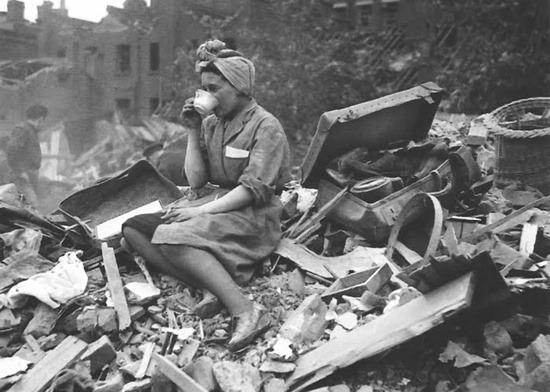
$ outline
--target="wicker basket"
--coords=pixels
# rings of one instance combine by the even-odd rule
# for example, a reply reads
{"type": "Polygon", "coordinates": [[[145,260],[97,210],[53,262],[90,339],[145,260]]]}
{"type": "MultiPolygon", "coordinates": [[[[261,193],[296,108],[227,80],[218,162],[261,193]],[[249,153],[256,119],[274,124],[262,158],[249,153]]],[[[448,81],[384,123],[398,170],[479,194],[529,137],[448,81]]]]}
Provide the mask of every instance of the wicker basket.
{"type": "Polygon", "coordinates": [[[514,181],[537,188],[545,195],[550,194],[550,98],[531,98],[513,102],[497,109],[488,115],[485,120],[485,125],[496,135],[496,163],[494,176],[495,186],[505,186],[514,181]],[[528,113],[537,113],[529,118],[528,113]]]}

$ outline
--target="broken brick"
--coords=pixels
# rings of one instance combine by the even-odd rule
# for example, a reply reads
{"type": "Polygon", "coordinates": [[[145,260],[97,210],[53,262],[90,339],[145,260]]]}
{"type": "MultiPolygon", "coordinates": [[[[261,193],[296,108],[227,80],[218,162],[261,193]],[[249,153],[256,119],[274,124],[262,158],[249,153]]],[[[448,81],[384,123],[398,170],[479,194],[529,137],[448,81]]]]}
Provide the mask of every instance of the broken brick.
{"type": "Polygon", "coordinates": [[[525,370],[527,374],[531,373],[533,371],[543,363],[550,363],[550,335],[539,335],[537,339],[534,341],[527,347],[524,360],[525,370]]]}
{"type": "Polygon", "coordinates": [[[45,304],[41,302],[36,306],[34,312],[34,316],[25,329],[23,334],[29,334],[37,339],[43,336],[46,336],[50,334],[54,327],[58,317],[58,311],[45,304]]]}
{"type": "Polygon", "coordinates": [[[83,360],[90,360],[91,366],[91,373],[96,374],[107,364],[111,362],[116,356],[116,352],[112,343],[107,336],[102,336],[101,338],[94,342],[89,345],[87,349],[83,354],[81,358],[83,360]]]}

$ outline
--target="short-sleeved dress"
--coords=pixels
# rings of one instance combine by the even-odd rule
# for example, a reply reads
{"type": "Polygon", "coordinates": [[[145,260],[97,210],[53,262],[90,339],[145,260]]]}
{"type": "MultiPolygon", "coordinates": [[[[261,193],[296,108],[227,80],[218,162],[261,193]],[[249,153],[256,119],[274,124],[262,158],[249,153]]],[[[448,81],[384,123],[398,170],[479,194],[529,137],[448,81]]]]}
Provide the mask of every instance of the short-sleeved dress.
{"type": "MultiPolygon", "coordinates": [[[[277,196],[288,179],[288,172],[290,159],[288,143],[283,128],[277,119],[252,100],[229,122],[212,115],[203,120],[202,131],[210,183],[226,189],[232,189],[240,184],[249,190],[253,198],[252,205],[225,213],[204,214],[183,222],[168,224],[161,224],[160,218],[151,240],[152,244],[162,244],[185,245],[210,252],[225,268],[239,285],[248,282],[257,266],[272,253],[281,237],[280,217],[282,210],[282,204],[277,196]]],[[[125,224],[139,230],[139,217],[128,220],[125,224]]]]}

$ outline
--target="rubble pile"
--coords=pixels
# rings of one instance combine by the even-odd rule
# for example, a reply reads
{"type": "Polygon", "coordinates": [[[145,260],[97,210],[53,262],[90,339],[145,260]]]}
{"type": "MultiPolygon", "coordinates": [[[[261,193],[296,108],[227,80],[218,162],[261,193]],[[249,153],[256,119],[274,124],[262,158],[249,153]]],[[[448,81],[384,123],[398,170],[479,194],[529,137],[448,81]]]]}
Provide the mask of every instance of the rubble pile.
{"type": "Polygon", "coordinates": [[[385,99],[324,114],[302,168],[302,181],[290,183],[283,195],[283,240],[244,293],[267,308],[275,321],[266,334],[242,351],[230,352],[225,345],[231,335],[231,318],[214,297],[167,276],[149,271],[140,257],[128,253],[119,245],[121,217],[145,207],[153,209],[179,201],[182,189],[167,181],[147,162],[116,161],[133,166],[120,174],[81,190],[61,203],[58,212],[43,218],[5,198],[0,204],[0,236],[3,253],[0,269],[0,390],[23,391],[228,391],[491,391],[549,391],[550,379],[550,196],[516,182],[497,189],[492,180],[496,162],[496,139],[482,117],[460,127],[433,119],[434,110],[416,122],[417,103],[429,111],[438,105],[439,90],[432,86],[393,95],[385,99]],[[387,131],[383,136],[400,133],[395,140],[379,140],[380,134],[364,135],[374,125],[387,131]]]}
{"type": "Polygon", "coordinates": [[[64,181],[77,184],[79,189],[89,186],[101,179],[105,178],[134,164],[139,160],[144,158],[143,150],[154,144],[162,144],[167,150],[172,145],[177,145],[181,138],[186,140],[186,130],[177,123],[166,121],[159,117],[143,117],[139,119],[138,125],[130,125],[117,112],[111,120],[99,120],[94,125],[94,131],[97,138],[100,142],[78,158],[60,177],[64,181]]]}

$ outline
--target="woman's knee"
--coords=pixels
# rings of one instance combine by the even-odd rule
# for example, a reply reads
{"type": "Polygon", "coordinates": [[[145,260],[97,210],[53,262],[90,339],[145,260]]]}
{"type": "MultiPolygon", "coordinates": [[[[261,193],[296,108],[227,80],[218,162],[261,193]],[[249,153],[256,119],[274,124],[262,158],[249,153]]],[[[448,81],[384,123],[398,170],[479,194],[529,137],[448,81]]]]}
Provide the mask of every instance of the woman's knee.
{"type": "Polygon", "coordinates": [[[175,245],[168,245],[160,244],[159,243],[158,248],[163,255],[167,258],[170,259],[174,259],[182,257],[184,253],[182,249],[184,247],[175,245]]]}

